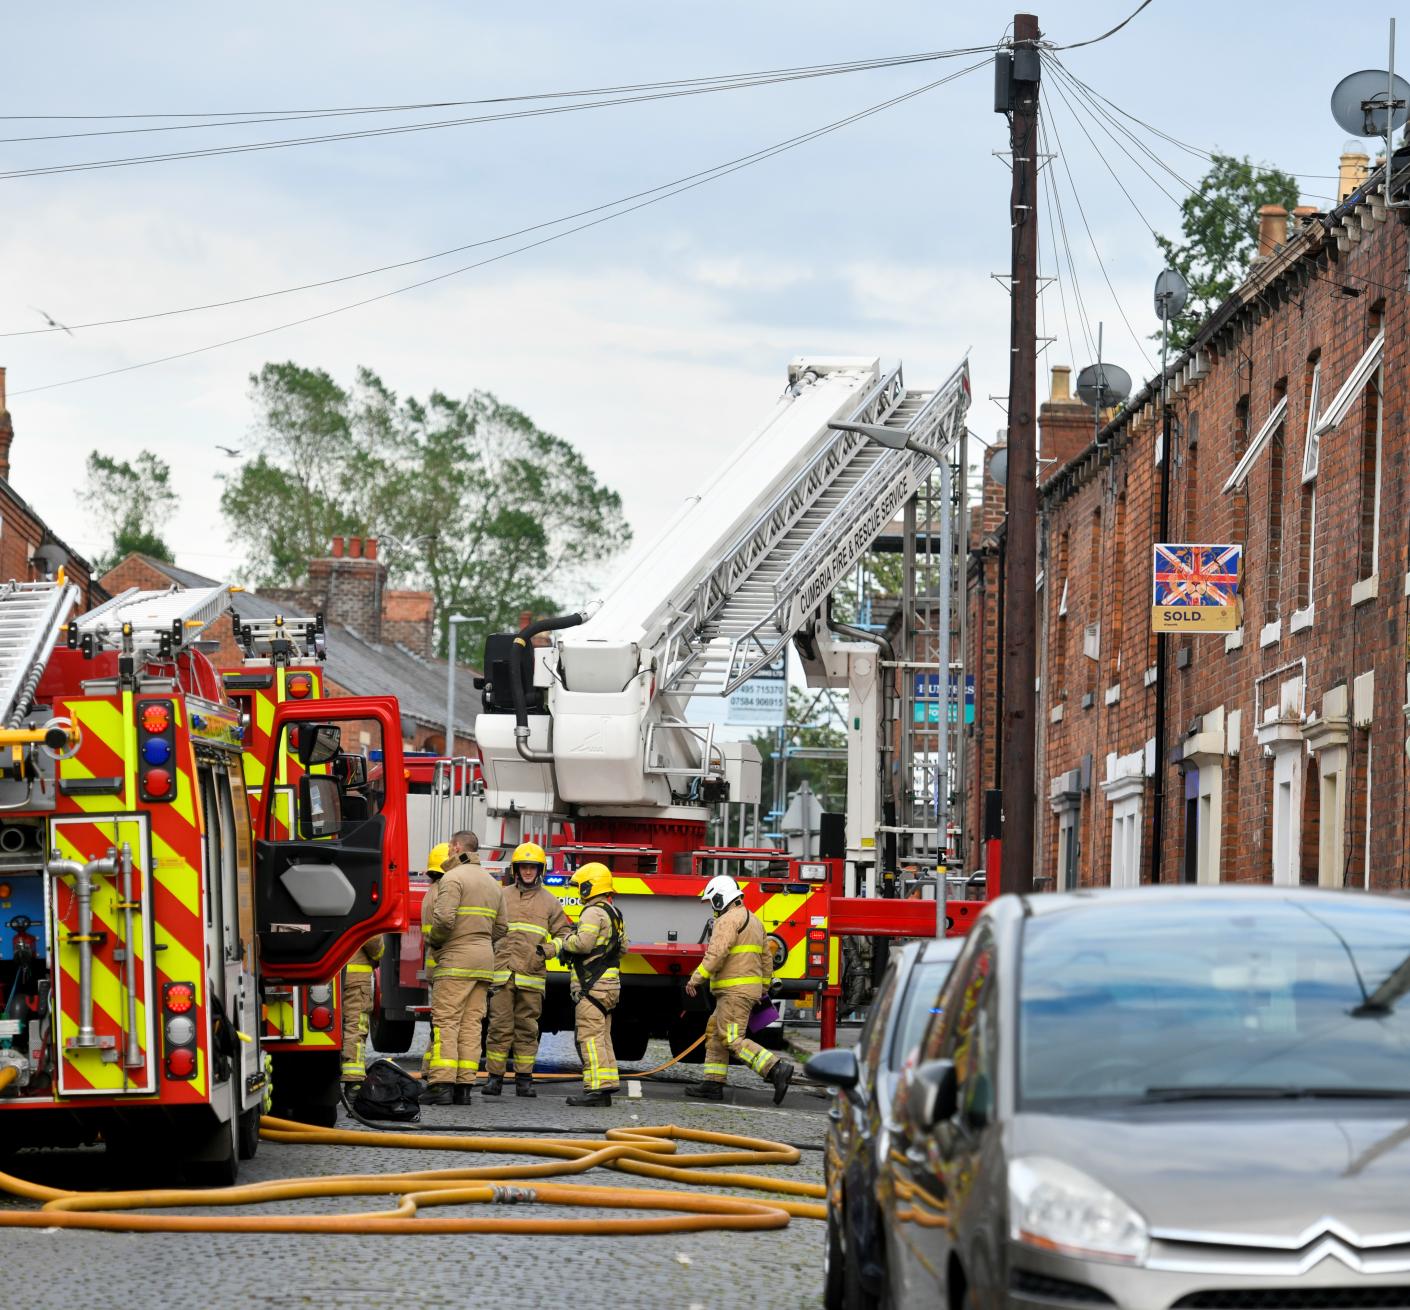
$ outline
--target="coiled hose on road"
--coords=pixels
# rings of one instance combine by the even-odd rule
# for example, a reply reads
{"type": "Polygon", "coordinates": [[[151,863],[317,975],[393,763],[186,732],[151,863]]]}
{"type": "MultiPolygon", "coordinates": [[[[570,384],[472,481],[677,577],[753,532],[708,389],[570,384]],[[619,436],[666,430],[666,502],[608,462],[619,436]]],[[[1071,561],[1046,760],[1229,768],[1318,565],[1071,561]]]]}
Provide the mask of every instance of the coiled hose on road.
{"type": "Polygon", "coordinates": [[[0,1211],[0,1226],[136,1232],[217,1232],[385,1234],[437,1233],[582,1234],[637,1235],[726,1230],[768,1230],[786,1227],[792,1217],[825,1219],[823,1185],[737,1172],[705,1172],[727,1166],[796,1164],[801,1156],[797,1148],[763,1139],[666,1125],[608,1129],[600,1139],[555,1139],[386,1132],[372,1138],[365,1132],[318,1128],[268,1116],[260,1122],[265,1140],[312,1145],[368,1146],[549,1157],[545,1162],[390,1174],[357,1174],[278,1180],[219,1189],[170,1189],[84,1193],[49,1187],[0,1172],[0,1192],[42,1203],[37,1211],[0,1211]],[[132,1212],[176,1208],[216,1209],[333,1196],[397,1196],[395,1209],[331,1215],[140,1214],[132,1212]],[[425,1216],[421,1212],[438,1206],[485,1204],[522,1204],[671,1213],[610,1218],[494,1218],[474,1216],[425,1216]],[[718,1194],[541,1181],[602,1168],[695,1186],[710,1184],[773,1195],[758,1199],[718,1194]],[[677,1155],[676,1142],[691,1142],[725,1149],[677,1155]]]}

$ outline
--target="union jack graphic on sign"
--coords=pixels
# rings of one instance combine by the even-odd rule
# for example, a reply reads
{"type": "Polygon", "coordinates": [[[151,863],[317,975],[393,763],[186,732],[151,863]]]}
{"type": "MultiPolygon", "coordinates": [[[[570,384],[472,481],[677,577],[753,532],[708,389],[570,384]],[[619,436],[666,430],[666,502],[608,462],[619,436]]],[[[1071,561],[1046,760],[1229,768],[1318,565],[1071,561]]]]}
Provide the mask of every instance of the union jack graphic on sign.
{"type": "Polygon", "coordinates": [[[1155,544],[1153,555],[1153,627],[1155,631],[1232,631],[1239,626],[1239,589],[1242,555],[1241,545],[1179,544],[1155,544]]]}

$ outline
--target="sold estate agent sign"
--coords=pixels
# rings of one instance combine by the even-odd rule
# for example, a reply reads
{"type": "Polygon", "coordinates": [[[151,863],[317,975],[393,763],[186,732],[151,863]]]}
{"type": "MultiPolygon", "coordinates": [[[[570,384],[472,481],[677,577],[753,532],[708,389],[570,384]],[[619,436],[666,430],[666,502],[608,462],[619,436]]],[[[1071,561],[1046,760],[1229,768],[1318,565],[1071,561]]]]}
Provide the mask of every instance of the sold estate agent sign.
{"type": "Polygon", "coordinates": [[[1156,544],[1153,549],[1153,594],[1152,627],[1155,632],[1231,632],[1238,628],[1241,621],[1239,588],[1243,547],[1238,545],[1183,544],[1156,544]]]}

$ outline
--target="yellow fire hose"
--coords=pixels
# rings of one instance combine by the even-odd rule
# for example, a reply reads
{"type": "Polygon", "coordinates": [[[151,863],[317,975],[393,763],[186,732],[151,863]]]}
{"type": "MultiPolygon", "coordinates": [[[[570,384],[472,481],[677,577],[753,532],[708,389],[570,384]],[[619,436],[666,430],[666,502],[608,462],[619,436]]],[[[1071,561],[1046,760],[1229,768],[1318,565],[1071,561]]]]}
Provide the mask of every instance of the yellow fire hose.
{"type": "Polygon", "coordinates": [[[346,1175],[278,1180],[214,1190],[184,1189],[83,1193],[49,1187],[0,1173],[0,1191],[42,1203],[40,1210],[0,1212],[0,1227],[54,1227],[133,1232],[275,1232],[373,1234],[442,1233],[590,1234],[633,1235],[724,1230],[766,1230],[787,1227],[791,1217],[825,1219],[823,1185],[735,1172],[704,1172],[734,1165],[797,1164],[799,1149],[764,1139],[666,1125],[607,1129],[602,1140],[378,1133],[319,1128],[265,1116],[260,1134],[267,1140],[310,1145],[351,1145],[549,1157],[546,1162],[380,1175],[346,1175]],[[136,1210],[232,1207],[315,1197],[398,1196],[394,1209],[332,1215],[158,1215],[129,1213],[136,1210]],[[431,1207],[486,1203],[673,1212],[648,1216],[561,1219],[422,1216],[431,1207]],[[775,1194],[759,1200],[709,1193],[542,1182],[547,1178],[581,1174],[598,1167],[695,1186],[709,1184],[775,1194]],[[682,1140],[726,1149],[677,1155],[676,1144],[682,1140]]]}

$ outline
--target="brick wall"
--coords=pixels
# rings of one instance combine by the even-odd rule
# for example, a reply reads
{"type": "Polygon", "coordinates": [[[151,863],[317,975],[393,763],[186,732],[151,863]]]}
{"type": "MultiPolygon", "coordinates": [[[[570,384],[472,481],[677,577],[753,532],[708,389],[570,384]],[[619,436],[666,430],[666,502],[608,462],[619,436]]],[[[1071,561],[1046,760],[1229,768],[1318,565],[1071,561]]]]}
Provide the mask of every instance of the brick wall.
{"type": "MultiPolygon", "coordinates": [[[[1403,278],[1409,252],[1404,221],[1355,198],[1349,209],[1303,224],[1292,239],[1257,262],[1244,286],[1205,324],[1172,387],[1171,539],[1244,545],[1242,628],[1237,633],[1170,636],[1165,760],[1148,764],[1165,775],[1163,880],[1269,881],[1406,886],[1406,617],[1410,536],[1410,435],[1405,431],[1407,342],[1403,278]],[[1374,378],[1317,444],[1315,476],[1305,481],[1310,413],[1322,414],[1381,329],[1386,337],[1381,395],[1374,378]],[[1230,487],[1231,475],[1284,396],[1285,416],[1259,447],[1243,482],[1230,487]]],[[[1077,813],[1077,881],[1104,883],[1111,874],[1114,818],[1139,807],[1139,860],[1130,877],[1149,878],[1153,780],[1133,758],[1155,734],[1149,570],[1158,510],[1158,406],[1139,396],[1133,411],[1106,427],[1107,448],[1090,448],[1050,479],[1044,500],[1045,593],[1038,856],[1039,876],[1055,877],[1063,816],[1077,813]],[[1088,790],[1042,801],[1091,756],[1088,790]],[[1083,650],[1087,625],[1101,624],[1095,662],[1083,650]]]]}
{"type": "Polygon", "coordinates": [[[431,658],[433,653],[434,603],[432,594],[424,591],[400,590],[384,591],[381,624],[383,641],[404,646],[424,658],[431,658]]]}

